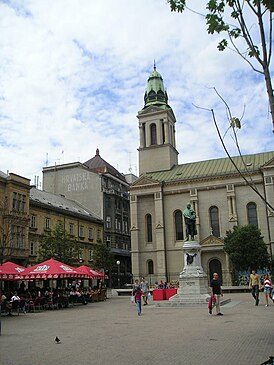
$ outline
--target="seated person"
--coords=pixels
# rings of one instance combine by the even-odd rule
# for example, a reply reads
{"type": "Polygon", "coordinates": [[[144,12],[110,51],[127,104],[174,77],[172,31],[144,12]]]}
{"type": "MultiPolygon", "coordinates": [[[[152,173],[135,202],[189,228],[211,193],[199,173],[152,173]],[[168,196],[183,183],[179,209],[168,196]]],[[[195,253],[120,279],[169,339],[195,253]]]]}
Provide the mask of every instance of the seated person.
{"type": "Polygon", "coordinates": [[[3,293],[1,297],[1,311],[6,311],[7,315],[9,316],[13,315],[11,314],[12,306],[10,300],[9,302],[5,294],[3,293]]]}
{"type": "Polygon", "coordinates": [[[18,301],[19,302],[20,301],[20,297],[18,295],[17,291],[15,291],[13,296],[11,298],[11,302],[18,301]]]}

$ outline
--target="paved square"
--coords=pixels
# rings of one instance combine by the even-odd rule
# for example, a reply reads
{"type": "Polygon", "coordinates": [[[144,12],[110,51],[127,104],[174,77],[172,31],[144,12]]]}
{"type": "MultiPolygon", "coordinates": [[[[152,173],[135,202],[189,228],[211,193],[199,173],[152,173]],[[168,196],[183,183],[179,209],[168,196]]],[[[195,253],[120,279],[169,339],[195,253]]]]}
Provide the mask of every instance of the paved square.
{"type": "Polygon", "coordinates": [[[124,365],[167,364],[176,365],[221,364],[258,365],[267,360],[270,355],[274,355],[274,306],[271,302],[270,307],[265,307],[262,293],[260,305],[256,307],[250,293],[226,294],[225,297],[230,297],[232,302],[222,307],[223,316],[209,315],[207,308],[155,308],[152,302],[147,306],[143,307],[142,317],[138,317],[135,305],[130,303],[130,297],[111,297],[105,302],[94,303],[67,309],[16,315],[9,317],[2,317],[2,335],[0,339],[0,364],[11,365],[76,365],[101,364],[124,365]],[[54,342],[56,335],[61,339],[60,345],[54,342]]]}

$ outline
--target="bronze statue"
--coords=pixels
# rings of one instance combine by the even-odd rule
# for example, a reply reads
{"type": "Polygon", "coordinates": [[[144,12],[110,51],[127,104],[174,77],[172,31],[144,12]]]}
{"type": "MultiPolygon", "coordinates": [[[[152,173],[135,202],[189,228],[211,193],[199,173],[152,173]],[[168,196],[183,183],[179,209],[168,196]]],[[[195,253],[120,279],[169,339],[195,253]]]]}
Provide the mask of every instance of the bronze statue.
{"type": "Polygon", "coordinates": [[[189,239],[189,235],[191,238],[191,240],[194,240],[194,236],[197,235],[196,222],[196,214],[194,210],[192,209],[190,204],[188,204],[186,208],[183,212],[186,228],[186,241],[190,240],[189,239]]]}

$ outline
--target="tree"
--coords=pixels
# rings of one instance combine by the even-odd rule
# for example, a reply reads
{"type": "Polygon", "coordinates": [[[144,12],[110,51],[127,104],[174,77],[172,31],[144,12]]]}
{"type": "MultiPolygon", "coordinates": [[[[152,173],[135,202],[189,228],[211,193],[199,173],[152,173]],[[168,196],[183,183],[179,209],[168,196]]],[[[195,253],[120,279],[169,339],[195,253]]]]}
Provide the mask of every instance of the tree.
{"type": "Polygon", "coordinates": [[[93,261],[94,267],[98,269],[102,269],[105,271],[110,271],[114,265],[114,258],[112,253],[110,249],[103,243],[99,240],[95,246],[94,248],[93,257],[93,261]]]}
{"type": "MultiPolygon", "coordinates": [[[[273,128],[274,133],[274,95],[271,78],[270,68],[272,53],[273,34],[274,0],[207,0],[206,3],[207,14],[204,16],[209,34],[219,33],[226,33],[228,37],[221,40],[217,47],[219,51],[223,51],[231,45],[238,55],[247,62],[254,71],[264,76],[272,120],[273,128]],[[245,50],[240,50],[239,40],[242,40],[245,45],[245,50]]],[[[187,7],[186,0],[167,0],[172,11],[183,12],[187,7]]]]}
{"type": "Polygon", "coordinates": [[[234,226],[233,231],[230,230],[226,232],[226,236],[224,239],[224,249],[228,254],[236,270],[248,270],[262,268],[266,267],[269,263],[269,256],[266,245],[261,235],[261,231],[254,225],[247,225],[242,227],[234,226]]]}
{"type": "Polygon", "coordinates": [[[49,231],[42,237],[42,241],[39,246],[38,255],[39,261],[44,261],[53,258],[69,265],[73,265],[77,261],[79,260],[79,246],[75,238],[73,239],[65,229],[64,224],[60,222],[56,224],[54,228],[50,231],[49,231]]]}

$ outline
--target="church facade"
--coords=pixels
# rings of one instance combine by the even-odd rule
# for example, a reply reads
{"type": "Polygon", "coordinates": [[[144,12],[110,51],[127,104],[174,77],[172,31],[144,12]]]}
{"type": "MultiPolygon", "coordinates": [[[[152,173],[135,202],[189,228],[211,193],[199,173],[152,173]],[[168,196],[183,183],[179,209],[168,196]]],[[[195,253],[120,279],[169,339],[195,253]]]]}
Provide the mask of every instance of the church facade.
{"type": "Polygon", "coordinates": [[[249,186],[237,170],[249,181],[252,180],[254,187],[274,207],[274,151],[234,157],[232,163],[229,158],[223,158],[182,164],[178,164],[178,152],[176,148],[175,116],[169,104],[162,77],[155,67],[148,80],[144,99],[146,104],[138,114],[140,136],[139,157],[139,165],[140,177],[130,186],[131,230],[132,270],[134,278],[145,276],[152,283],[162,280],[166,281],[177,280],[183,268],[183,244],[186,238],[183,211],[189,203],[196,213],[197,240],[202,245],[201,254],[202,266],[209,279],[216,270],[219,274],[224,285],[233,285],[233,269],[228,256],[224,251],[224,239],[227,230],[232,229],[236,225],[241,226],[253,223],[260,228],[272,258],[274,247],[274,212],[249,186]]]}

